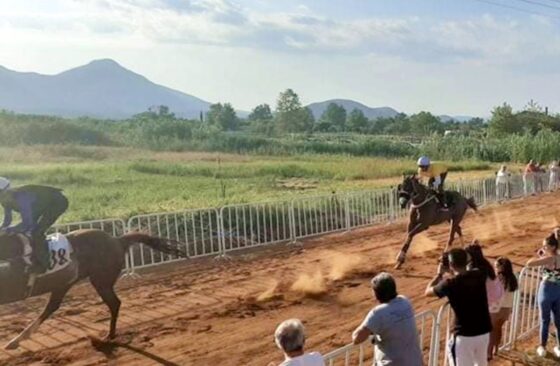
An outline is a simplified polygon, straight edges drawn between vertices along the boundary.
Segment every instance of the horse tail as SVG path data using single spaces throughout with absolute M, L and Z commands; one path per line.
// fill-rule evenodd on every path
M 476 212 L 478 211 L 478 207 L 475 201 L 474 197 L 471 197 L 466 200 L 468 206 Z
M 118 239 L 122 246 L 126 250 L 132 245 L 136 243 L 141 243 L 148 246 L 153 249 L 159 251 L 163 253 L 180 257 L 187 258 L 188 256 L 186 252 L 178 246 L 183 244 L 174 240 L 163 238 L 151 236 L 147 234 L 139 232 L 133 232 L 120 236 Z

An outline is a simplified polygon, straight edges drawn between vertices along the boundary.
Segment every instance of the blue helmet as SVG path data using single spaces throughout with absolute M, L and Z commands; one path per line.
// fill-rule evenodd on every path
M 419 166 L 429 166 L 430 164 L 431 163 L 429 158 L 425 156 L 423 156 L 419 158 L 417 164 Z

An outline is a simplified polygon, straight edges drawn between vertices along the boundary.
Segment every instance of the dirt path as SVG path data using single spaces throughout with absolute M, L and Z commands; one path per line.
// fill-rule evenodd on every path
M 305 321 L 308 335 L 307 348 L 327 352 L 349 342 L 351 332 L 373 305 L 369 282 L 371 276 L 382 270 L 392 270 L 393 263 L 404 235 L 404 222 L 306 240 L 303 248 L 281 245 L 237 257 L 231 262 L 206 261 L 184 264 L 178 269 L 165 268 L 143 276 L 141 280 L 122 280 L 118 292 L 122 300 L 119 340 L 129 345 L 103 353 L 94 349 L 85 337 L 89 335 L 100 336 L 108 327 L 108 312 L 88 283 L 74 289 L 54 318 L 46 322 L 34 336 L 14 352 L 0 351 L 0 365 L 106 365 L 266 365 L 271 361 L 280 361 L 281 357 L 273 342 L 273 332 L 278 323 L 288 318 L 297 317 Z M 479 238 L 490 256 L 506 255 L 521 266 L 539 246 L 543 237 L 558 223 L 560 194 L 547 194 L 484 209 L 479 216 L 469 212 L 464 227 L 466 239 Z M 396 272 L 400 292 L 412 299 L 417 311 L 438 308 L 443 301 L 426 299 L 422 294 L 427 283 L 434 273 L 437 260 L 447 236 L 447 226 L 432 229 L 414 242 L 407 262 L 403 270 Z M 40 298 L 0 307 L 0 343 L 4 343 L 22 329 L 26 323 L 39 313 L 46 299 Z

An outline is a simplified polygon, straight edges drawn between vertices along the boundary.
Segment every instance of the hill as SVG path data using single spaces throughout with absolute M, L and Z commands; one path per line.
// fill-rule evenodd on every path
M 325 101 L 310 104 L 306 107 L 310 108 L 313 114 L 316 119 L 320 118 L 323 113 L 331 102 L 340 105 L 346 109 L 347 113 L 349 113 L 355 108 L 361 110 L 368 119 L 372 119 L 393 117 L 399 113 L 399 112 L 392 108 L 388 107 L 370 107 L 358 102 L 352 100 L 342 99 L 333 99 Z

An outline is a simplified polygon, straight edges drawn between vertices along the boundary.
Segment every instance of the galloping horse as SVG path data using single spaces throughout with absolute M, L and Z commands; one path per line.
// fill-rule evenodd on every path
M 163 253 L 185 257 L 184 252 L 177 247 L 176 242 L 139 233 L 131 233 L 115 238 L 100 230 L 91 229 L 74 231 L 65 236 L 72 248 L 71 260 L 66 267 L 57 272 L 38 277 L 31 291 L 28 287 L 28 277 L 25 273 L 24 248 L 23 237 L 19 235 L 0 234 L 0 305 L 24 299 L 29 296 L 35 296 L 50 293 L 50 298 L 42 314 L 15 338 L 6 345 L 5 349 L 14 349 L 18 347 L 20 342 L 30 337 L 35 330 L 58 309 L 64 297 L 71 287 L 81 280 L 87 277 L 103 301 L 109 308 L 111 314 L 110 327 L 107 339 L 115 338 L 117 320 L 121 303 L 114 290 L 114 286 L 124 267 L 125 261 L 125 254 L 129 246 L 135 243 L 142 243 Z
M 398 192 L 399 202 L 402 208 L 405 208 L 408 203 L 411 202 L 410 216 L 407 231 L 407 237 L 400 252 L 397 257 L 397 263 L 395 268 L 400 268 L 405 260 L 406 254 L 415 235 L 427 229 L 431 226 L 446 222 L 450 222 L 451 226 L 446 251 L 452 244 L 457 233 L 463 244 L 462 231 L 460 224 L 466 212 L 469 207 L 477 212 L 477 205 L 472 197 L 467 199 L 458 192 L 454 191 L 446 191 L 445 194 L 451 204 L 448 209 L 443 209 L 438 202 L 435 194 L 419 182 L 415 174 L 411 176 L 403 176 L 403 181 L 398 187 Z

